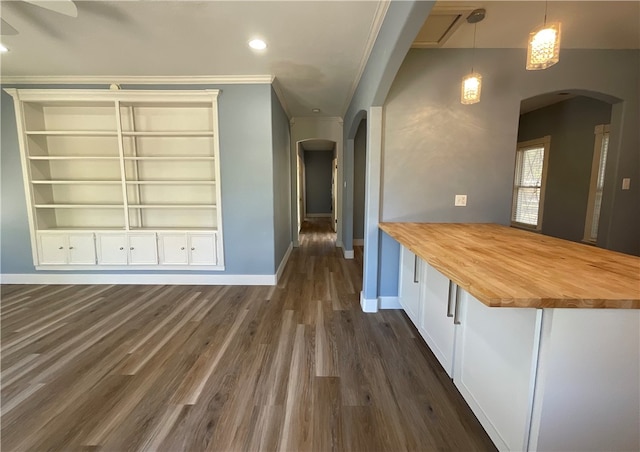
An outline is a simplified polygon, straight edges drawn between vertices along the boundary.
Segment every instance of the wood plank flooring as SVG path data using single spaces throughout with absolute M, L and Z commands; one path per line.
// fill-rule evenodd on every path
M 358 299 L 361 286 L 362 248 L 356 250 L 356 260 L 343 260 L 326 221 L 306 222 L 300 248 L 294 250 L 278 287 L 212 286 L 3 286 L 1 305 L 1 446 L 4 451 L 66 450 L 267 451 L 325 451 L 494 450 L 494 446 L 402 311 L 385 311 L 375 314 L 362 314 Z

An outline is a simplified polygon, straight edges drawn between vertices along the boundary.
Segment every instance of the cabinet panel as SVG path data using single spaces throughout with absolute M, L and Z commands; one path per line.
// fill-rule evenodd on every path
M 189 234 L 190 258 L 190 263 L 193 265 L 214 265 L 217 263 L 216 248 L 216 234 L 192 234 L 194 233 Z
M 460 323 L 456 330 L 456 350 L 454 382 L 480 422 L 499 450 L 526 450 L 529 431 L 532 398 L 540 334 L 541 310 L 521 308 L 489 308 L 460 288 Z
M 399 302 L 409 317 L 418 328 L 419 326 L 420 300 L 420 289 L 419 278 L 420 266 L 424 263 L 413 253 L 405 247 L 401 245 L 400 258 L 399 293 Z
M 77 234 L 69 234 L 68 238 L 69 244 L 69 257 L 68 264 L 89 265 L 96 265 L 96 257 L 94 237 L 93 233 L 85 233 Z
M 188 264 L 187 237 L 186 233 L 169 234 L 163 233 L 158 235 L 159 249 L 159 258 L 160 264 L 184 265 Z
M 425 340 L 449 376 L 453 376 L 453 365 L 455 334 L 454 315 L 455 301 L 455 285 L 445 276 L 433 267 L 425 263 L 421 274 L 422 286 L 422 306 L 419 327 Z
M 98 264 L 105 265 L 126 265 L 127 263 L 126 234 L 122 233 L 116 234 L 96 233 L 96 244 L 98 260 Z
M 68 251 L 67 250 L 68 242 L 66 234 L 39 234 L 39 264 L 46 265 L 67 264 Z
M 129 255 L 129 264 L 134 265 L 152 265 L 158 263 L 157 252 L 157 242 L 155 233 L 133 233 L 128 235 Z

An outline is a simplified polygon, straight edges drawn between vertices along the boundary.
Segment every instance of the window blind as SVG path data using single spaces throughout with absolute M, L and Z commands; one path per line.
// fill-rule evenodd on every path
M 517 155 L 514 194 L 514 205 L 512 211 L 512 221 L 533 226 L 538 226 L 538 221 L 544 159 L 544 146 L 536 146 L 517 150 Z

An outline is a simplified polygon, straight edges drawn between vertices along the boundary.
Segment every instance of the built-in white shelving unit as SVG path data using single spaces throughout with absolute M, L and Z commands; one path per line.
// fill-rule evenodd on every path
M 223 269 L 222 225 L 217 108 L 217 91 L 24 90 L 7 88 L 15 103 L 34 254 L 36 268 L 69 270 L 75 267 L 99 269 L 130 268 L 169 269 L 173 268 Z M 94 246 L 89 250 L 87 237 L 91 237 Z

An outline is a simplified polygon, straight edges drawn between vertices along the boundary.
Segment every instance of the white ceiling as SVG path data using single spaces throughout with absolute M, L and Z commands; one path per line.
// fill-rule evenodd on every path
M 21 1 L 1 1 L 1 17 L 20 32 L 16 36 L 1 36 L 1 42 L 11 50 L 0 58 L 2 76 L 229 76 L 270 75 L 276 77 L 290 116 L 314 116 L 312 108 L 321 108 L 320 116 L 343 116 L 388 5 L 378 1 L 76 1 L 78 18 L 67 17 Z M 264 51 L 252 51 L 246 43 L 256 37 L 264 39 L 269 47 Z
M 55 76 L 113 76 L 115 82 L 118 76 L 197 76 L 202 77 L 275 76 L 281 97 L 290 116 L 343 116 L 370 51 L 388 4 L 387 0 L 377 1 L 158 1 L 77 1 L 78 18 L 71 18 L 19 1 L 0 0 L 0 15 L 21 33 L 14 36 L 1 36 L 0 41 L 11 50 L 0 58 L 1 76 Z M 548 3 L 548 20 L 562 20 L 563 48 L 640 48 L 640 1 L 555 1 Z M 476 46 L 490 48 L 524 48 L 529 31 L 542 23 L 545 2 L 499 1 L 455 2 L 444 0 L 435 7 L 484 7 L 487 11 L 486 19 L 478 24 Z M 465 21 L 446 41 L 442 47 L 472 47 L 473 27 Z M 255 36 L 265 39 L 270 47 L 261 52 L 251 50 L 245 44 Z M 321 108 L 320 114 L 313 113 L 312 108 Z
M 551 1 L 547 4 L 547 22 L 560 21 L 562 25 L 562 49 L 640 49 L 640 0 L 628 1 Z M 493 1 L 457 2 L 444 0 L 435 4 L 434 9 L 469 8 L 486 8 L 486 18 L 477 24 L 476 48 L 527 48 L 528 33 L 544 23 L 545 1 Z M 446 48 L 470 48 L 473 44 L 473 24 L 468 24 L 465 19 L 462 24 L 441 47 Z

